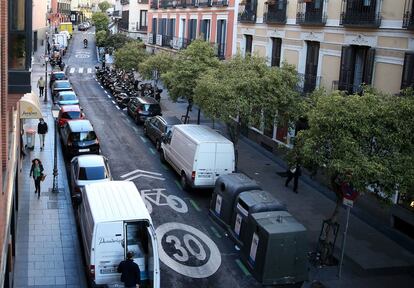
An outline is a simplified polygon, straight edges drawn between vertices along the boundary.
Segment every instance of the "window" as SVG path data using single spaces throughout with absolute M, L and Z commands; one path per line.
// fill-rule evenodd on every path
M 414 52 L 407 52 L 405 55 L 404 60 L 404 64 L 402 78 L 401 89 L 404 89 L 409 87 L 414 88 Z
M 11 33 L 9 37 L 9 68 L 17 70 L 24 70 L 26 66 L 26 38 L 24 34 L 20 34 Z
M 307 44 L 307 53 L 304 80 L 304 89 L 303 89 L 305 93 L 311 92 L 316 88 L 317 80 L 317 71 L 318 65 L 319 51 L 320 43 L 318 42 L 308 41 Z
M 253 36 L 251 35 L 245 35 L 246 42 L 245 47 L 245 55 L 251 54 L 252 52 L 252 46 Z
M 72 140 L 75 141 L 91 141 L 96 139 L 96 135 L 94 131 L 90 131 L 88 132 L 76 132 L 72 134 Z
M 271 38 L 272 40 L 272 49 L 271 62 L 271 66 L 274 66 L 279 67 L 280 65 L 281 47 L 282 43 L 282 39 L 278 38 Z
M 106 167 L 101 166 L 99 167 L 81 167 L 79 171 L 79 174 L 78 179 L 81 180 L 100 180 L 108 178 L 108 174 L 105 168 Z
M 205 41 L 209 41 L 210 37 L 210 20 L 201 20 L 200 23 L 200 32 L 202 37 Z
M 62 113 L 62 114 L 61 118 L 68 119 L 79 119 L 80 117 L 80 112 L 76 111 L 70 111 L 66 112 Z
M 11 12 L 10 19 L 11 27 L 10 27 L 12 31 L 24 31 L 25 29 L 25 4 L 26 0 L 11 0 L 13 1 L 9 1 L 10 9 L 10 14 Z
M 226 34 L 226 20 L 218 20 L 217 23 L 217 45 L 218 47 L 217 54 L 219 58 L 224 58 L 225 54 L 225 50 Z
M 140 13 L 140 30 L 142 29 L 146 29 L 146 28 L 148 25 L 147 10 L 141 10 Z
M 197 19 L 190 19 L 189 25 L 188 38 L 191 40 L 189 41 L 194 40 L 196 39 L 197 22 Z

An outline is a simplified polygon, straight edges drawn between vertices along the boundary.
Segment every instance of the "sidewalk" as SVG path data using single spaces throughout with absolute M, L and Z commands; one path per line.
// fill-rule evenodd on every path
M 319 269 L 312 267 L 309 276 L 309 281 L 318 280 L 328 287 L 350 287 L 354 288 L 361 287 L 411 287 L 414 280 L 414 254 L 402 247 L 368 224 L 351 213 L 349 225 L 342 276 L 340 281 L 337 276 L 337 267 L 327 267 Z M 284 187 L 285 178 L 280 177 L 276 172 L 286 171 L 286 166 L 283 161 L 246 137 L 241 137 L 239 144 L 239 161 L 238 165 L 239 171 L 256 180 L 263 189 L 269 191 L 281 201 L 286 203 L 289 211 L 296 218 L 308 229 L 309 252 L 315 250 L 323 220 L 328 218 L 332 214 L 335 204 L 333 200 L 333 192 L 306 176 L 302 176 L 299 182 L 298 194 L 292 192 L 292 182 L 289 188 Z M 169 99 L 166 91 L 164 91 L 161 102 L 163 115 L 180 117 L 185 113 L 187 104 L 184 100 L 173 103 Z M 335 257 L 339 258 L 346 215 L 343 208 L 339 215 L 340 230 L 336 243 Z M 190 123 L 196 123 L 198 109 L 193 107 L 190 117 Z M 201 116 L 201 123 L 212 127 L 212 121 Z M 214 127 L 226 134 L 226 128 L 216 122 Z
M 44 151 L 40 151 L 39 138 L 36 134 L 35 147 L 33 151 L 26 150 L 26 155 L 23 160 L 19 178 L 19 212 L 17 222 L 17 233 L 14 287 L 28 287 L 32 286 L 51 287 L 86 287 L 82 259 L 73 211 L 67 183 L 66 169 L 58 140 L 58 180 L 59 194 L 51 193 L 53 174 L 54 120 L 51 113 L 51 107 L 50 96 L 48 96 L 49 101 L 46 105 L 41 98 L 42 113 L 49 127 L 49 131 L 46 136 Z M 41 196 L 39 200 L 33 191 L 35 191 L 33 179 L 29 175 L 32 158 L 38 158 L 43 162 L 44 172 L 47 176 L 45 181 L 41 183 Z M 45 67 L 40 63 L 34 62 L 32 69 L 32 91 L 38 94 L 37 81 L 40 76 L 44 76 Z M 37 128 L 38 120 L 25 120 L 25 127 Z M 36 60 L 40 55 L 34 55 Z M 42 46 L 39 51 L 41 55 Z

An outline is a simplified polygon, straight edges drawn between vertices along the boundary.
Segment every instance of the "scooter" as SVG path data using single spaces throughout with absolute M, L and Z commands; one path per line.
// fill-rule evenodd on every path
M 86 39 L 82 42 L 84 43 L 84 48 L 87 48 L 88 44 L 88 41 Z

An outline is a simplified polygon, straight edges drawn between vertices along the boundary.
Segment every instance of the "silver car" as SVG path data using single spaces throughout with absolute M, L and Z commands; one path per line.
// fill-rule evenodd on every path
M 111 173 L 109 168 L 108 161 L 104 156 L 100 155 L 82 155 L 74 157 L 71 161 L 70 166 L 70 173 L 71 195 L 73 196 L 77 195 L 81 193 L 81 189 L 84 185 L 93 183 L 111 181 L 112 179 Z

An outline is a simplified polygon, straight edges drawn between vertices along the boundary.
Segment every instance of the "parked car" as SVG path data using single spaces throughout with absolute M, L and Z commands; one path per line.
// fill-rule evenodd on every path
M 53 84 L 56 80 L 67 80 L 67 78 L 65 72 L 58 70 L 60 71 L 52 71 L 51 75 L 50 73 L 50 78 L 49 87 L 51 88 Z
M 56 80 L 53 84 L 51 90 L 52 98 L 55 99 L 56 99 L 58 92 L 65 91 L 73 91 L 73 89 L 71 83 L 70 84 L 69 80 Z
M 79 101 L 77 96 L 75 92 L 73 91 L 62 91 L 57 93 L 56 102 L 59 106 L 70 105 L 75 105 L 79 104 Z
M 82 23 L 78 25 L 78 31 L 87 31 L 88 27 L 83 23 Z
M 127 113 L 134 119 L 137 124 L 142 123 L 148 118 L 154 116 L 161 115 L 161 108 L 158 101 L 153 98 L 149 97 L 138 97 L 131 99 L 127 106 Z
M 100 182 L 105 182 L 113 180 L 111 174 L 109 167 L 107 158 L 101 155 L 81 155 L 73 158 L 70 163 L 70 178 L 71 196 L 81 193 L 81 188 L 88 184 Z
M 100 147 L 98 139 L 92 125 L 89 120 L 69 120 L 63 127 L 60 131 L 63 147 L 65 154 L 72 157 L 81 154 L 100 154 Z
M 189 190 L 192 188 L 213 188 L 217 178 L 221 175 L 233 173 L 235 170 L 235 156 L 233 143 L 217 132 L 207 126 L 201 125 L 192 125 L 186 124 L 184 125 L 174 125 L 163 140 L 160 153 L 161 161 L 168 162 L 181 177 L 181 184 L 184 190 Z
M 171 129 L 173 125 L 182 124 L 182 123 L 178 118 L 173 116 L 169 117 L 161 116 L 155 116 L 147 119 L 144 124 L 143 130 L 145 135 L 152 140 L 155 144 L 157 150 L 161 150 L 161 145 L 162 139 Z
M 61 128 L 70 120 L 75 120 L 84 119 L 85 117 L 84 112 L 83 114 L 79 105 L 65 105 L 60 108 L 60 109 L 57 120 L 58 127 Z

